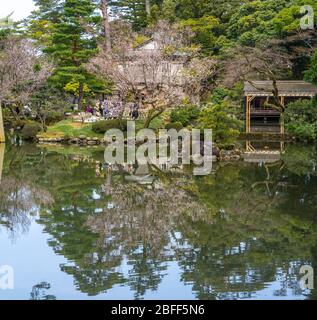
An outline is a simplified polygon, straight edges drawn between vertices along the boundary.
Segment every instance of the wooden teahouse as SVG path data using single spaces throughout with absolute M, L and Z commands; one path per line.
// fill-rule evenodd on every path
M 279 128 L 280 133 L 284 134 L 284 127 L 279 125 L 280 113 L 278 110 L 270 106 L 270 101 L 273 97 L 273 86 L 272 81 L 253 81 L 250 83 L 246 81 L 244 86 L 245 104 L 246 132 L 249 133 L 259 131 L 263 132 L 272 131 L 276 131 L 276 128 Z M 317 93 L 317 87 L 304 81 L 278 81 L 277 85 L 281 104 L 287 106 L 288 103 L 300 99 L 312 99 Z

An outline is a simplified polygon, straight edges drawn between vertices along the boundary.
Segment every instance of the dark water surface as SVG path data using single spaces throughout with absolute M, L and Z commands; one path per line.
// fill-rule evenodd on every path
M 151 168 L 151 175 L 134 181 L 124 168 L 116 168 L 110 173 L 103 165 L 103 150 L 96 148 L 80 149 L 76 147 L 37 147 L 33 145 L 14 147 L 7 145 L 5 151 L 0 188 L 0 265 L 11 265 L 14 270 L 14 290 L 0 290 L 0 299 L 260 299 L 312 299 L 317 296 L 317 290 L 301 290 L 298 283 L 300 265 L 317 265 L 317 190 L 316 151 L 314 147 L 288 146 L 282 158 L 274 164 L 250 163 L 221 164 L 214 167 L 212 174 L 204 177 L 193 177 L 189 169 L 170 171 L 166 168 Z

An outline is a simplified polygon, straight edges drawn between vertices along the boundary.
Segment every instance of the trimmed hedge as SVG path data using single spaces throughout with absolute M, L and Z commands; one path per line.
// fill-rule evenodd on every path
M 63 112 L 51 111 L 49 112 L 48 113 L 46 119 L 46 124 L 49 126 L 59 122 L 63 120 L 64 120 L 65 117 Z
M 113 129 L 119 129 L 123 131 L 126 131 L 127 129 L 127 122 L 122 120 L 114 119 L 110 120 L 104 120 L 96 122 L 92 125 L 92 130 L 97 133 L 102 134 L 106 133 L 108 130 Z
M 34 122 L 29 122 L 31 123 L 26 123 L 23 128 L 21 132 L 22 139 L 27 140 L 34 140 L 39 132 L 41 131 L 41 127 L 38 123 Z

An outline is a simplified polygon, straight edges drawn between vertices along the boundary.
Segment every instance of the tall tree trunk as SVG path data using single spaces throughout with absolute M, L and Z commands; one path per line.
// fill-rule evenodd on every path
M 108 0 L 100 0 L 100 8 L 102 13 L 103 19 L 103 24 L 105 35 L 105 49 L 108 54 L 111 50 L 111 41 L 110 26 L 109 22 L 108 5 Z
M 0 103 L 0 144 L 5 142 L 4 124 L 3 121 L 2 111 L 1 100 Z
M 0 181 L 1 183 L 2 175 L 3 165 L 4 161 L 5 145 L 6 144 L 0 144 Z
M 78 101 L 78 109 L 81 110 L 82 110 L 83 105 L 84 91 L 84 86 L 81 82 L 79 86 Z
M 150 0 L 145 0 L 146 11 L 148 18 L 150 16 L 151 12 L 151 7 Z

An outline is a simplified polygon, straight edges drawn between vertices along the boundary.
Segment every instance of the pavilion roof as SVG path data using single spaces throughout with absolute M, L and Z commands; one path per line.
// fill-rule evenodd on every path
M 300 97 L 314 97 L 317 93 L 317 87 L 311 84 L 304 81 L 299 81 L 277 81 L 277 85 L 279 90 L 279 96 Z M 252 81 L 250 82 L 245 82 L 244 86 L 244 90 L 245 96 L 273 96 L 273 86 L 272 81 Z

